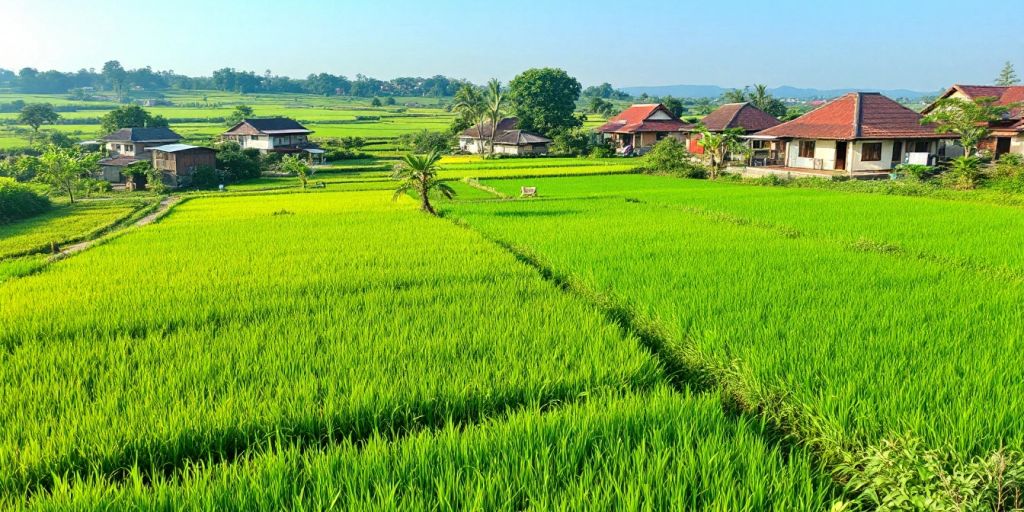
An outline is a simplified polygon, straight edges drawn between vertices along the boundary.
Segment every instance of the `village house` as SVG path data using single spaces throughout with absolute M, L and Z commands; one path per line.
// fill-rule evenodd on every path
M 1004 153 L 1013 153 L 1024 154 L 1024 86 L 1020 85 L 1010 86 L 980 86 L 955 84 L 942 94 L 939 99 L 952 98 L 958 98 L 968 100 L 974 100 L 987 97 L 997 99 L 993 104 L 1004 106 L 1017 105 L 1002 119 L 988 124 L 992 135 L 979 143 L 979 149 L 991 151 L 996 159 Z M 936 108 L 936 102 L 923 109 L 923 114 L 927 115 Z
M 98 162 L 101 170 L 101 179 L 113 183 L 123 182 L 124 178 L 121 172 L 125 167 L 139 162 L 151 160 L 150 151 L 152 147 L 176 143 L 181 140 L 181 136 L 166 127 L 156 128 L 124 128 L 116 131 L 102 138 L 109 156 Z
M 655 143 L 667 137 L 672 137 L 685 142 L 685 132 L 693 127 L 682 121 L 662 104 L 637 104 L 631 106 L 596 129 L 605 139 L 611 141 L 617 153 L 624 154 L 632 153 L 643 154 L 650 150 Z
M 946 141 L 957 138 L 951 134 L 937 134 L 935 125 L 921 124 L 922 115 L 878 93 L 855 92 L 844 95 L 796 119 L 761 131 L 746 138 L 753 140 L 781 142 L 780 169 L 787 171 L 809 171 L 813 174 L 834 175 L 838 171 L 854 176 L 882 176 L 901 163 L 935 164 L 937 156 L 944 156 Z
M 701 120 L 701 124 L 710 132 L 719 133 L 729 129 L 741 129 L 745 135 L 753 134 L 780 124 L 779 120 L 748 102 L 723 104 Z M 758 159 L 767 160 L 773 150 L 778 151 L 777 142 L 761 140 L 749 141 L 752 152 L 751 159 Z M 703 154 L 705 149 L 699 144 L 700 136 L 693 128 L 685 129 L 688 150 L 692 153 Z
M 212 169 L 216 168 L 216 151 L 210 148 L 183 144 L 170 144 L 151 148 L 152 162 L 153 168 L 162 172 L 163 181 L 165 185 L 172 187 L 182 187 L 190 185 L 193 172 L 203 167 L 208 167 Z
M 547 154 L 552 140 L 538 134 L 518 129 L 518 119 L 514 117 L 501 119 L 495 126 L 494 147 L 494 153 L 523 156 L 528 155 L 542 155 Z M 478 154 L 486 152 L 491 141 L 490 137 L 492 127 L 490 123 L 486 122 L 472 126 L 459 134 L 459 149 L 464 152 Z
M 238 143 L 244 149 L 256 149 L 263 153 L 269 153 L 306 154 L 312 160 L 320 160 L 325 152 L 309 140 L 309 136 L 313 132 L 294 120 L 282 117 L 275 118 L 244 119 L 222 134 L 222 139 Z

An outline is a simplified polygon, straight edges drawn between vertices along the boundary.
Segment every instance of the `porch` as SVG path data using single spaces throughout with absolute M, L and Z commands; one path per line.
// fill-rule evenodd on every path
M 823 170 L 789 167 L 782 165 L 764 165 L 760 166 L 746 166 L 742 168 L 741 176 L 755 178 L 773 175 L 788 179 L 815 178 L 831 179 L 838 177 L 846 177 L 859 180 L 874 180 L 889 179 L 890 175 L 889 171 L 856 171 L 852 173 L 844 170 Z

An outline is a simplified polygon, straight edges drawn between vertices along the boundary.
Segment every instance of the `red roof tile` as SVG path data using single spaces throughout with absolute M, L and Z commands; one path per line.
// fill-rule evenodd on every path
M 715 132 L 733 128 L 744 128 L 748 133 L 757 132 L 778 125 L 780 121 L 749 103 L 738 103 L 724 104 L 703 118 L 702 122 L 709 131 Z
M 939 97 L 946 98 L 958 91 L 972 99 L 976 99 L 984 97 L 992 97 L 997 98 L 995 104 L 1004 106 L 1014 104 L 1024 103 L 1024 86 L 1021 85 L 1009 86 L 963 85 L 959 84 L 955 84 Z M 1009 114 L 1011 119 L 1021 119 L 1024 115 L 1024 107 L 1018 107 L 1011 110 Z M 934 108 L 934 103 L 924 109 L 925 114 Z
M 679 131 L 690 126 L 683 122 L 663 105 L 659 104 L 638 104 L 630 107 L 610 119 L 604 124 L 598 127 L 597 131 L 603 133 L 625 133 Z M 669 119 L 661 119 L 649 120 L 650 117 L 660 111 L 667 115 Z
M 950 137 L 936 133 L 934 124 L 920 125 L 922 115 L 878 93 L 849 93 L 830 102 L 796 119 L 762 131 L 757 134 L 786 138 L 810 138 L 843 140 L 866 139 L 927 138 Z

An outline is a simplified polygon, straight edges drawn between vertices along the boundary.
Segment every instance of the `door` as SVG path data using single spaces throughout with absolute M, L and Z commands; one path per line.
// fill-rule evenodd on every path
M 837 141 L 836 146 L 835 169 L 838 170 L 846 170 L 846 157 L 848 146 L 848 142 L 844 141 Z
M 1008 137 L 1000 137 L 996 139 L 995 158 L 999 158 L 1003 154 L 1010 152 L 1011 143 L 1011 139 Z

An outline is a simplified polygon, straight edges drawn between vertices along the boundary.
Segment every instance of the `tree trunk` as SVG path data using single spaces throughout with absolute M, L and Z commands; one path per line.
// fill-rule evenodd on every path
M 432 215 L 436 215 L 436 213 L 429 201 L 429 191 L 426 187 L 426 182 L 423 180 L 420 187 L 421 203 L 421 208 L 423 211 Z
M 73 188 L 73 183 L 67 183 L 67 189 L 69 194 L 70 202 L 72 205 L 75 201 L 74 193 Z

